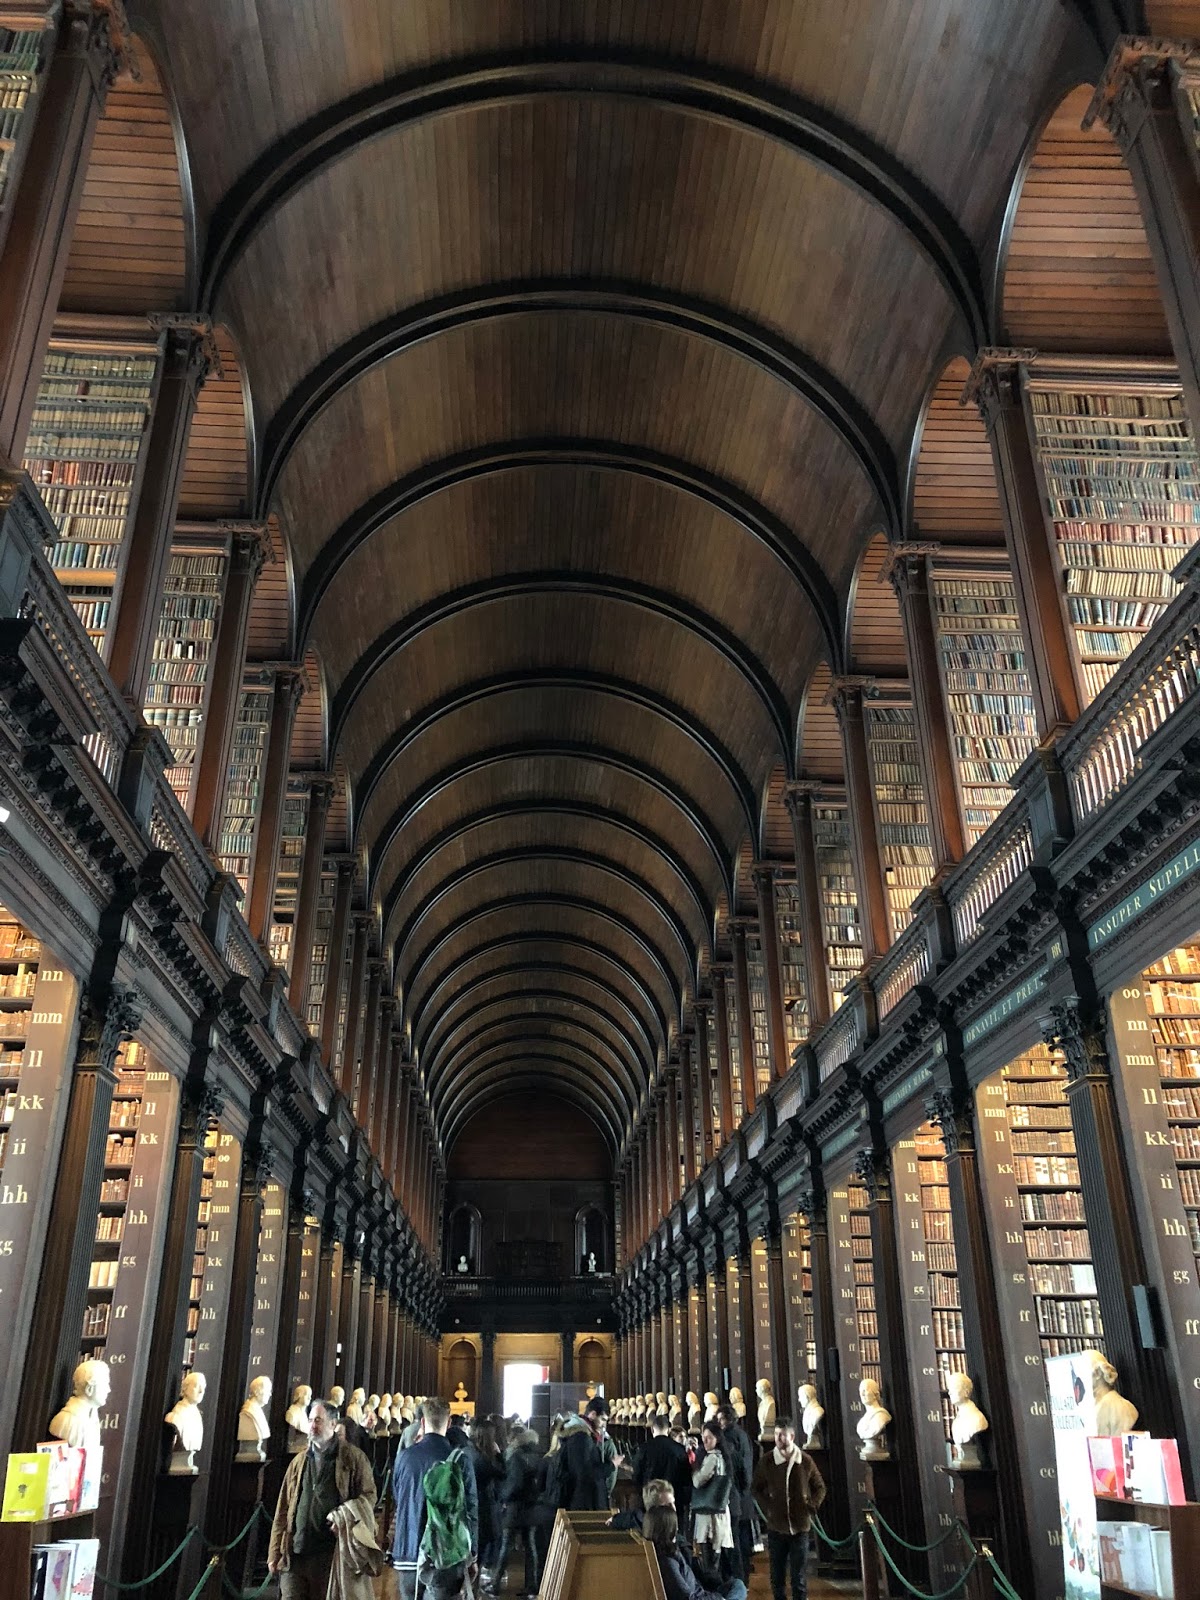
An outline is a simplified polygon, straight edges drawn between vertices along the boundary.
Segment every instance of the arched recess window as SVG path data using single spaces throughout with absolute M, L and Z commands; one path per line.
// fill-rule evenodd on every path
M 603 1212 L 595 1205 L 586 1205 L 578 1211 L 575 1222 L 577 1271 L 581 1276 L 596 1273 L 605 1273 L 611 1270 L 608 1260 L 608 1231 L 607 1220 Z
M 455 1207 L 450 1216 L 446 1237 L 446 1270 L 451 1275 L 478 1274 L 482 1269 L 480 1258 L 481 1217 L 475 1206 L 463 1203 Z
M 590 1338 L 582 1341 L 578 1348 L 576 1358 L 576 1368 L 578 1381 L 585 1384 L 608 1385 L 608 1354 L 604 1345 L 598 1339 Z
M 450 1346 L 446 1356 L 446 1373 L 447 1395 L 452 1401 L 459 1399 L 458 1393 L 460 1386 L 466 1393 L 462 1398 L 473 1401 L 478 1400 L 478 1357 L 474 1346 L 468 1339 L 458 1339 Z

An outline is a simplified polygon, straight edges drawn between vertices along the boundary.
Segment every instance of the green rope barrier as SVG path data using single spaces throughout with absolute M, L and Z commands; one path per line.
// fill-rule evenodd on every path
M 198 1600 L 212 1573 L 213 1569 L 220 1566 L 220 1557 L 214 1554 L 209 1560 L 197 1583 L 186 1600 Z
M 255 1507 L 248 1521 L 236 1537 L 228 1544 L 220 1545 L 204 1540 L 205 1549 L 220 1554 L 226 1554 L 236 1548 L 248 1535 L 259 1517 L 267 1518 L 265 1508 L 260 1501 Z
M 195 1527 L 189 1527 L 180 1544 L 155 1572 L 139 1580 L 131 1582 L 124 1582 L 105 1575 L 97 1574 L 96 1581 L 110 1588 L 122 1591 L 132 1591 L 146 1587 L 162 1576 L 181 1555 L 192 1539 L 200 1531 Z
M 975 1568 L 983 1558 L 977 1550 L 960 1576 L 946 1589 L 931 1593 L 918 1589 L 900 1570 L 884 1544 L 872 1517 L 868 1514 L 866 1522 L 878 1548 L 891 1572 L 915 1600 L 947 1600 L 962 1590 Z
M 223 1570 L 222 1575 L 222 1584 L 227 1593 L 235 1600 L 259 1600 L 277 1579 L 275 1574 L 269 1574 L 266 1580 L 257 1588 L 242 1590 L 235 1587 L 230 1581 L 227 1574 Z
M 875 1502 L 871 1501 L 869 1505 L 872 1513 L 882 1528 L 895 1542 L 908 1551 L 916 1553 L 928 1553 L 939 1548 L 955 1535 L 960 1533 L 971 1552 L 975 1553 L 977 1548 L 966 1526 L 958 1519 L 936 1540 L 928 1544 L 916 1544 L 910 1543 L 887 1523 Z
M 820 1539 L 831 1549 L 839 1549 L 844 1548 L 853 1542 L 858 1536 L 860 1529 L 855 1527 L 845 1539 L 835 1539 L 828 1535 L 815 1512 L 811 1517 L 812 1524 Z
M 980 1548 L 980 1556 L 987 1564 L 991 1572 L 994 1584 L 1004 1600 L 1022 1600 L 998 1564 L 990 1549 L 985 1545 Z

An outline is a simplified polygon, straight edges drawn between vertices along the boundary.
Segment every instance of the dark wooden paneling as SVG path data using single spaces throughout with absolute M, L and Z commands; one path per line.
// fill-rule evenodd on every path
M 221 373 L 211 373 L 202 388 L 191 427 L 180 495 L 180 516 L 201 518 L 239 518 L 247 509 L 248 471 L 247 420 L 245 412 L 242 373 L 235 347 L 227 329 L 217 328 L 216 340 L 221 362 Z
M 1010 342 L 1048 349 L 1169 354 L 1171 349 L 1154 272 L 1132 182 L 1114 139 L 1098 121 L 1085 133 L 1079 126 L 1093 91 L 1084 84 L 1067 96 L 1048 122 L 1026 173 L 1013 223 L 1004 276 L 1003 316 Z
M 970 370 L 965 358 L 954 358 L 947 366 L 932 394 L 922 430 L 914 480 L 912 520 L 916 537 L 944 542 L 1003 544 L 1003 522 L 989 440 L 977 406 L 961 404 L 961 395 Z
M 514 1095 L 497 1100 L 484 1112 L 469 1121 L 447 1155 L 448 1173 L 452 1181 L 514 1179 L 536 1176 L 549 1180 L 606 1180 L 611 1174 L 611 1163 L 600 1131 L 579 1109 L 552 1096 Z
M 1200 4 L 1195 0 L 1146 0 L 1148 32 L 1154 35 L 1192 40 L 1200 39 Z
M 841 783 L 844 778 L 844 759 L 841 735 L 834 708 L 826 702 L 833 679 L 828 664 L 820 663 L 813 672 L 806 692 L 797 767 L 806 777 L 823 779 Z
M 251 661 L 270 661 L 287 659 L 290 654 L 292 633 L 290 567 L 285 538 L 277 517 L 268 518 L 271 540 L 271 558 L 265 565 L 257 583 L 251 610 L 247 638 L 247 658 Z
M 903 628 L 898 601 L 891 584 L 881 577 L 888 547 L 883 535 L 877 535 L 863 555 L 858 570 L 850 632 L 850 655 L 856 671 L 904 677 L 907 671 Z

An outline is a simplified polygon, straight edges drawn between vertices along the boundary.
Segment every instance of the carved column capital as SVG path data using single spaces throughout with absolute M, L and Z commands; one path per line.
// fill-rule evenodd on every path
M 858 1150 L 853 1170 L 867 1192 L 869 1201 L 873 1203 L 891 1198 L 891 1180 L 887 1154 L 871 1146 Z
M 95 1070 L 110 1077 L 114 1072 L 117 1055 L 122 1044 L 134 1035 L 143 1018 L 143 1002 L 135 990 L 121 985 L 112 985 L 103 1004 L 90 994 L 85 996 L 81 1014 L 80 1031 L 76 1057 L 78 1067 Z
M 861 721 L 863 702 L 876 697 L 878 692 L 877 680 L 871 675 L 852 674 L 833 678 L 825 698 L 825 705 L 832 705 L 840 725 L 844 726 L 847 720 Z
M 975 1127 L 973 1107 L 967 1099 L 949 1090 L 936 1090 L 926 1101 L 926 1113 L 929 1121 L 937 1126 L 941 1134 L 944 1150 L 947 1157 L 975 1151 Z
M 936 541 L 896 541 L 888 545 L 878 581 L 890 583 L 898 599 L 902 601 L 914 592 L 927 588 L 929 558 L 938 553 L 941 547 Z
M 291 664 L 277 665 L 274 671 L 274 689 L 277 702 L 284 704 L 289 713 L 294 713 L 307 687 L 306 676 L 303 667 Z
M 131 49 L 132 32 L 122 0 L 67 0 L 64 15 L 66 27 L 64 44 L 60 47 L 82 56 L 86 60 L 93 84 L 102 104 L 117 77 L 124 72 L 139 82 L 141 76 Z
M 1072 1084 L 1092 1079 L 1109 1079 L 1111 1071 L 1107 1048 L 1105 1020 L 1102 1008 L 1086 1006 L 1077 996 L 1070 996 L 1064 1002 L 1051 1005 L 1049 1015 L 1040 1019 L 1043 1038 L 1048 1047 L 1061 1049 L 1064 1054 L 1068 1077 Z
M 1124 154 L 1128 154 L 1152 109 L 1163 106 L 1180 87 L 1186 95 L 1200 72 L 1200 52 L 1184 40 L 1122 34 L 1115 43 L 1081 124 L 1085 131 L 1098 119 L 1110 131 Z
M 147 320 L 152 331 L 164 335 L 168 359 L 179 364 L 193 398 L 197 395 L 208 377 L 215 374 L 219 378 L 224 376 L 219 353 L 215 340 L 211 318 L 199 312 L 149 313 Z
M 266 563 L 275 560 L 267 523 L 262 522 L 222 519 L 217 522 L 218 530 L 227 535 L 230 541 L 230 574 L 248 576 L 253 587 Z
M 184 1099 L 185 1125 L 189 1125 L 197 1141 L 202 1142 L 215 1127 L 225 1105 L 224 1097 L 215 1086 L 204 1082 L 184 1084 Z
M 1030 348 L 986 347 L 980 350 L 976 357 L 960 398 L 960 404 L 976 403 L 985 425 L 992 428 L 1000 414 L 1021 404 L 1020 369 L 1037 358 L 1037 350 Z

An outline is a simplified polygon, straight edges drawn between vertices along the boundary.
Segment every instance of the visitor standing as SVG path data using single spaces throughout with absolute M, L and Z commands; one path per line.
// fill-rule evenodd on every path
M 455 1451 L 446 1436 L 450 1421 L 450 1404 L 439 1398 L 429 1398 L 422 1403 L 423 1434 L 411 1447 L 398 1451 L 393 1474 L 393 1490 L 395 1525 L 392 1554 L 393 1566 L 397 1569 L 402 1600 L 415 1600 L 418 1594 L 417 1571 L 428 1515 L 424 1485 L 425 1474 L 434 1466 L 450 1458 Z M 478 1551 L 478 1506 L 474 1474 L 468 1461 L 461 1454 L 458 1460 L 462 1471 L 464 1516 L 469 1528 L 471 1553 Z
M 309 1437 L 307 1447 L 293 1457 L 284 1476 L 272 1523 L 268 1552 L 268 1571 L 279 1575 L 281 1600 L 325 1600 L 338 1543 L 336 1524 L 338 1507 L 361 1500 L 372 1540 L 375 1534 L 373 1509 L 377 1495 L 371 1466 L 363 1452 L 339 1436 L 340 1409 L 328 1400 L 316 1400 L 309 1410 Z
M 754 1508 L 751 1486 L 754 1464 L 754 1446 L 745 1428 L 733 1407 L 726 1403 L 718 1408 L 716 1417 L 726 1444 L 733 1477 L 730 1511 L 735 1550 L 734 1569 L 748 1584 L 751 1576 L 754 1546 L 753 1528 Z
M 766 1521 L 772 1600 L 786 1600 L 786 1579 L 790 1571 L 792 1600 L 807 1600 L 807 1564 L 812 1513 L 818 1510 L 825 1497 L 825 1485 L 813 1460 L 797 1444 L 794 1425 L 789 1417 L 778 1417 L 774 1429 L 774 1449 L 765 1452 L 758 1463 L 753 1476 L 753 1495 Z
M 689 1524 L 692 1493 L 692 1468 L 686 1449 L 671 1436 L 668 1426 L 668 1418 L 666 1412 L 656 1412 L 651 1425 L 651 1438 L 640 1453 L 633 1474 L 635 1486 L 644 1499 L 645 1484 L 654 1479 L 665 1480 L 672 1485 L 680 1525 L 686 1531 Z
M 733 1552 L 734 1544 L 729 1509 L 732 1481 L 727 1447 L 722 1437 L 719 1425 L 715 1421 L 703 1426 L 701 1439 L 705 1454 L 693 1473 L 692 1509 L 694 1517 L 694 1540 L 698 1553 L 714 1571 L 718 1569 L 724 1551 Z

